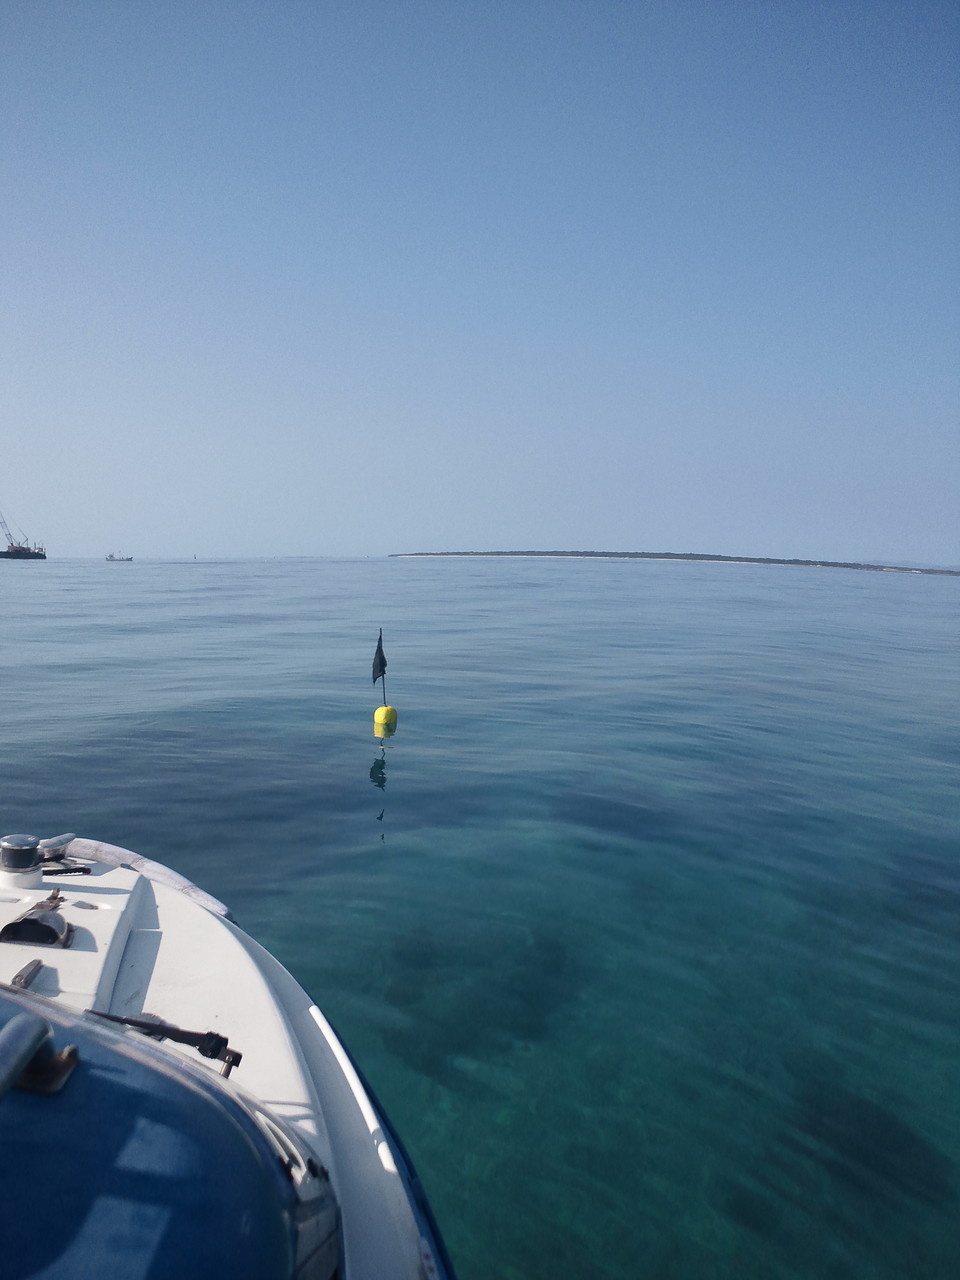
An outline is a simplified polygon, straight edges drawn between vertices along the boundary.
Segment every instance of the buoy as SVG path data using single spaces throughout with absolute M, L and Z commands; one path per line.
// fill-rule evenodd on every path
M 385 722 L 380 722 L 374 721 L 374 736 L 380 740 L 393 737 L 396 732 L 396 725 Z
M 374 713 L 374 723 L 377 728 L 389 728 L 390 733 L 396 732 L 397 728 L 397 707 L 377 707 Z

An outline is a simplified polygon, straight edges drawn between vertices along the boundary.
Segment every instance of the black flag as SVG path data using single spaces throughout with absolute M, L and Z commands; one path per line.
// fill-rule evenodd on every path
M 384 676 L 387 664 L 383 649 L 382 640 L 382 630 L 381 628 L 373 661 L 372 672 L 372 676 L 373 684 Z

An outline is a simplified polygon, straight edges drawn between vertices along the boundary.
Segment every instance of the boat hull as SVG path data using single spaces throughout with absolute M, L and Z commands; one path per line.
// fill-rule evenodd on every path
M 78 1043 L 91 1029 L 163 1059 L 169 1072 L 195 1080 L 198 1074 L 231 1106 L 258 1119 L 259 1129 L 302 1154 L 298 1163 L 326 1180 L 336 1207 L 338 1258 L 328 1267 L 330 1214 L 318 1216 L 314 1236 L 302 1247 L 317 1264 L 289 1274 L 319 1280 L 453 1280 L 452 1267 L 412 1164 L 340 1039 L 311 997 L 282 965 L 231 919 L 225 906 L 168 868 L 118 847 L 75 838 L 43 865 L 42 882 L 28 884 L 32 872 L 0 873 L 0 967 L 0 984 L 27 985 L 30 1000 L 77 1020 Z M 63 921 L 68 944 L 43 945 L 18 935 L 25 914 L 45 911 Z M 163 1027 L 213 1035 L 225 1047 L 216 1058 L 193 1043 L 143 1033 L 159 1022 Z M 189 1280 L 201 1274 L 178 1266 L 167 1273 Z M 88 1273 L 121 1274 L 98 1265 Z M 309 1217 L 301 1207 L 292 1216 L 305 1223 Z M 51 1269 L 50 1277 L 76 1273 Z M 205 1176 L 218 1177 L 216 1164 Z

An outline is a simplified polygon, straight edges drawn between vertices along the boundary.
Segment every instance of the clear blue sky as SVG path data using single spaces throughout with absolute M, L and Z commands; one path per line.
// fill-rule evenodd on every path
M 121 551 L 138 557 L 361 554 L 450 549 L 664 550 L 948 564 L 960 563 L 960 7 L 951 0 L 575 0 L 69 0 L 4 0 L 0 8 L 0 295 L 2 299 L 0 511 L 58 558 Z

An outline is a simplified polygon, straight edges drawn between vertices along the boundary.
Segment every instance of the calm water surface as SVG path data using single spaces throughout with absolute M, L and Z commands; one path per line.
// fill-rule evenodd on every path
M 637 561 L 372 559 L 108 564 L 82 561 L 2 564 L 2 827 L 46 836 L 70 829 L 165 861 L 229 903 L 242 925 L 280 957 L 338 1025 L 404 1137 L 429 1191 L 462 1280 L 585 1280 L 956 1279 L 960 1254 L 960 721 L 960 580 L 837 570 Z M 382 746 L 373 738 L 370 665 L 381 625 L 399 732 Z

